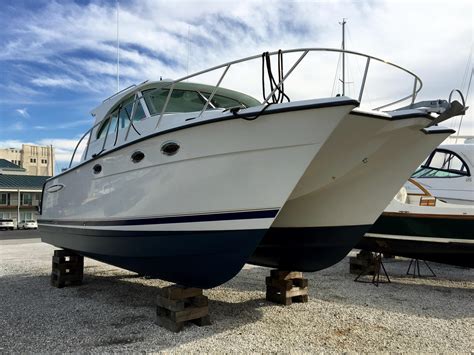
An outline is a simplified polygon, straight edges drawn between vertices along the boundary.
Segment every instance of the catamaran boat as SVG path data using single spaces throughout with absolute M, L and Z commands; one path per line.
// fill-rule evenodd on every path
M 440 200 L 449 203 L 467 205 L 474 205 L 474 184 L 472 174 L 474 171 L 474 144 L 445 144 L 441 145 L 432 152 L 425 161 L 415 172 L 412 177 L 432 194 Z M 416 193 L 418 188 L 414 184 L 406 183 L 405 187 L 408 193 Z
M 300 231 L 305 229 L 311 214 L 302 219 L 292 219 L 294 209 L 287 206 L 292 201 L 300 202 L 318 189 L 330 209 L 339 208 L 341 199 L 323 193 L 337 187 L 343 193 L 365 186 L 360 176 L 369 176 L 384 166 L 380 161 L 395 158 L 387 155 L 410 146 L 409 163 L 400 162 L 393 179 L 384 179 L 389 190 L 398 189 L 402 182 L 399 177 L 407 175 L 451 130 L 426 128 L 450 117 L 462 109 L 457 101 L 443 102 L 434 115 L 428 113 L 430 109 L 408 109 L 392 113 L 356 109 L 362 98 L 363 84 L 358 99 L 341 96 L 290 101 L 283 84 L 307 55 L 327 52 L 357 55 L 368 60 L 363 82 L 365 83 L 369 61 L 387 62 L 361 53 L 332 49 L 297 49 L 263 54 L 231 62 L 175 80 L 143 83 L 126 89 L 109 98 L 93 111 L 95 123 L 80 140 L 71 160 L 69 169 L 49 179 L 44 186 L 39 228 L 43 241 L 125 269 L 192 287 L 209 288 L 224 283 L 238 273 L 265 235 L 279 228 L 296 227 Z M 262 59 L 263 102 L 241 92 L 224 88 L 220 85 L 231 67 Z M 322 220 L 323 215 L 316 214 L 316 221 L 327 226 L 355 226 L 358 236 L 371 219 L 359 220 L 358 213 L 351 224 L 341 219 Z M 187 81 L 217 71 L 217 84 L 210 85 Z M 283 71 L 283 55 L 298 55 L 289 71 Z M 355 127 L 354 134 L 367 131 L 367 137 L 378 135 L 368 142 L 347 132 Z M 300 243 L 298 234 L 288 233 L 283 244 Z M 273 77 L 271 59 L 278 57 L 278 78 Z M 388 201 L 374 192 L 380 212 Z M 422 83 L 415 75 L 415 83 L 419 83 L 410 96 L 413 103 Z M 308 209 L 317 210 L 321 199 L 311 199 Z M 329 251 L 342 235 L 332 234 Z M 340 159 L 339 163 L 326 166 L 329 157 Z M 339 209 L 344 213 L 361 208 L 355 205 L 350 209 Z M 265 81 L 270 83 L 269 93 L 265 89 Z
M 415 193 L 407 193 L 407 189 L 403 187 L 357 246 L 357 248 L 407 257 L 466 267 L 474 267 L 474 205 L 451 204 L 444 202 L 434 196 L 422 185 L 413 179 L 409 179 L 410 184 L 419 190 Z

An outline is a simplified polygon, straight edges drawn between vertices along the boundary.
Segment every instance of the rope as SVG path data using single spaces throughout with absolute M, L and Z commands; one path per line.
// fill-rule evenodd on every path
M 283 75 L 284 71 L 283 58 L 283 53 L 281 49 L 280 49 L 277 56 L 278 60 L 277 64 L 278 70 L 278 84 L 272 72 L 271 63 L 271 57 L 269 52 L 262 53 L 262 85 L 263 99 L 265 102 L 267 95 L 266 96 L 265 80 L 265 65 L 270 86 L 270 90 L 272 103 L 283 103 L 285 98 L 289 103 L 291 101 L 284 91 Z M 281 86 L 277 85 L 281 82 Z

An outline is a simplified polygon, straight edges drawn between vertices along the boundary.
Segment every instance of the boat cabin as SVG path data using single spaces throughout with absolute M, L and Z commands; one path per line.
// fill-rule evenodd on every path
M 191 120 L 201 117 L 201 113 L 205 110 L 207 118 L 209 112 L 220 113 L 224 110 L 236 107 L 245 108 L 261 105 L 259 101 L 248 95 L 235 91 L 219 87 L 212 96 L 216 86 L 185 82 L 175 83 L 170 94 L 172 83 L 168 81 L 158 81 L 156 82 L 145 82 L 137 86 L 130 87 L 105 100 L 102 104 L 91 112 L 96 118 L 88 143 L 87 148 L 81 159 L 83 161 L 121 144 L 149 134 L 156 131 L 159 119 L 163 118 L 159 131 L 170 129 Z

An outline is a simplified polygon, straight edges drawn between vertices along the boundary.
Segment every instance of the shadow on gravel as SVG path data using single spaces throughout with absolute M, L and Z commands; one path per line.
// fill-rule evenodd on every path
M 443 319 L 461 319 L 474 317 L 474 307 L 465 307 L 473 295 L 474 270 L 454 267 L 442 264 L 430 263 L 438 277 L 414 277 L 406 274 L 410 260 L 396 259 L 386 261 L 385 266 L 392 283 L 382 283 L 377 287 L 370 283 L 362 283 L 354 282 L 356 275 L 349 274 L 349 263 L 347 257 L 344 260 L 330 268 L 312 273 L 304 273 L 304 277 L 309 279 L 309 292 L 310 300 L 316 300 L 353 306 L 371 308 L 408 315 L 427 316 Z M 243 292 L 256 291 L 265 291 L 265 277 L 270 275 L 269 268 L 243 269 L 236 278 L 222 286 Z M 361 279 L 371 282 L 372 276 L 366 276 Z M 422 274 L 426 275 L 428 270 L 422 269 Z M 381 275 L 381 281 L 386 279 Z
M 398 260 L 385 262 L 385 266 L 392 283 L 380 283 L 378 287 L 370 283 L 372 276 L 361 277 L 366 283 L 354 282 L 356 275 L 350 274 L 348 261 L 345 260 L 334 267 L 326 270 L 322 273 L 304 274 L 310 281 L 310 298 L 354 306 L 366 307 L 403 314 L 419 316 L 427 316 L 442 319 L 461 319 L 474 317 L 474 306 L 466 307 L 472 297 L 474 276 L 471 270 L 461 269 L 441 264 L 430 263 L 438 277 L 414 277 L 406 274 L 410 260 Z M 381 273 L 380 280 L 386 281 L 385 277 Z M 421 275 L 427 275 L 427 269 Z
M 49 286 L 49 275 L 40 275 L 36 276 L 25 274 L 0 277 L 0 337 L 1 349 L 24 352 L 55 352 L 126 351 L 128 346 L 135 351 L 139 348 L 149 351 L 158 351 L 207 337 L 213 336 L 258 320 L 263 316 L 259 308 L 271 305 L 259 298 L 239 303 L 216 301 L 210 295 L 209 304 L 212 326 L 199 327 L 190 324 L 180 333 L 174 334 L 154 324 L 155 316 L 155 299 L 158 287 L 170 284 L 159 280 L 147 280 L 124 271 L 123 275 L 98 275 L 90 274 L 92 267 L 85 274 L 83 285 L 59 289 Z

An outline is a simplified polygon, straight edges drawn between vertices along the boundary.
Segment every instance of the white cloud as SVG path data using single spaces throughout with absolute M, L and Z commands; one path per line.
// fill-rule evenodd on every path
M 16 112 L 22 116 L 22 117 L 27 118 L 30 116 L 27 110 L 27 108 L 20 108 L 15 110 L 17 111 Z
M 425 83 L 419 99 L 447 98 L 450 90 L 462 82 L 465 63 L 472 45 L 472 3 L 468 1 L 394 1 L 272 2 L 271 6 L 266 1 L 191 1 L 181 2 L 179 6 L 169 1 L 133 0 L 120 3 L 121 81 L 122 87 L 147 79 L 176 78 L 186 75 L 189 60 L 189 73 L 231 60 L 271 50 L 301 47 L 339 47 L 341 43 L 341 30 L 338 22 L 344 17 L 348 18 L 347 48 L 388 59 L 417 73 Z M 29 89 L 32 97 L 42 88 L 57 88 L 75 91 L 88 91 L 100 101 L 116 90 L 116 51 L 115 2 L 102 2 L 79 5 L 75 3 L 53 1 L 35 13 L 25 12 L 12 20 L 5 45 L 0 54 L 0 60 L 14 61 L 18 58 L 47 66 L 49 70 L 26 73 L 28 85 L 11 84 L 21 100 L 28 100 L 24 91 Z M 330 95 L 337 61 L 337 55 L 327 64 L 308 66 L 310 74 L 293 79 L 293 90 L 289 84 L 286 89 L 294 91 L 294 95 Z M 411 90 L 411 82 L 394 80 L 389 75 L 381 74 L 376 84 L 373 76 L 368 77 L 366 98 L 374 102 L 381 97 L 398 97 Z M 258 63 L 248 81 L 243 71 L 231 72 L 223 84 L 247 91 L 260 98 Z M 359 79 L 365 62 L 348 59 L 349 81 L 356 81 L 349 87 L 353 95 L 360 84 Z M 468 126 L 472 120 L 472 109 L 464 119 Z M 318 78 L 314 68 L 323 73 Z M 371 73 L 377 67 L 371 65 Z

